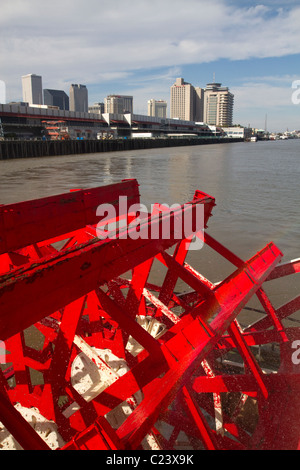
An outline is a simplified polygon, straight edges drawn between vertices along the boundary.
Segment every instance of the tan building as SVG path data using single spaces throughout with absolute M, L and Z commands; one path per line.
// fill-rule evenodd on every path
M 163 118 L 167 118 L 167 102 L 162 100 L 156 100 L 152 99 L 148 101 L 148 116 Z
M 198 87 L 196 88 L 189 83 L 185 82 L 183 78 L 177 78 L 175 84 L 171 88 L 171 108 L 170 115 L 171 119 L 180 119 L 188 121 L 203 121 L 203 89 Z
M 214 125 L 222 127 L 228 127 L 232 126 L 233 114 L 234 95 L 230 93 L 228 87 L 222 87 L 220 83 L 208 83 L 204 91 L 204 122 L 210 125 Z
M 194 98 L 193 100 L 194 92 L 194 88 L 191 84 L 184 82 L 184 78 L 177 78 L 175 84 L 171 88 L 171 103 L 170 118 L 173 119 L 175 118 L 189 121 L 193 121 L 194 109 Z
M 106 97 L 104 101 L 104 105 L 105 113 L 114 114 L 126 114 L 133 113 L 133 96 L 121 95 L 110 95 Z

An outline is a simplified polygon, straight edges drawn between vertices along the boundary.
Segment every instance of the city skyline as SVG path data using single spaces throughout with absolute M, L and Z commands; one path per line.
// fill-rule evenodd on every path
M 20 101 L 22 96 L 20 77 L 28 73 L 35 73 L 43 76 L 43 88 L 63 90 L 68 94 L 70 83 L 84 83 L 89 91 L 89 105 L 103 101 L 105 96 L 116 94 L 134 96 L 134 109 L 137 114 L 147 114 L 148 99 L 166 100 L 170 109 L 170 87 L 178 77 L 184 77 L 187 82 L 202 88 L 214 80 L 227 86 L 235 97 L 233 123 L 264 129 L 266 121 L 269 131 L 295 130 L 300 128 L 300 106 L 292 102 L 293 86 L 300 77 L 300 30 L 300 8 L 297 1 L 261 1 L 213 0 L 209 3 L 198 0 L 153 2 L 132 0 L 129 7 L 119 0 L 114 2 L 87 0 L 83 13 L 78 0 L 46 3 L 41 10 L 37 0 L 17 0 L 2 6 L 0 20 L 2 35 L 0 79 L 6 83 L 7 101 Z M 59 5 L 60 16 L 56 14 Z
M 214 83 L 207 84 L 206 88 L 195 87 L 191 84 L 184 81 L 184 78 L 176 78 L 176 82 L 170 87 L 170 118 L 198 122 L 203 122 L 209 125 L 215 125 L 221 127 L 229 127 L 233 125 L 232 117 L 234 97 L 230 92 L 228 87 L 221 86 L 221 83 Z M 41 105 L 45 106 L 56 107 L 61 110 L 66 110 L 82 112 L 89 112 L 119 114 L 125 114 L 129 113 L 134 114 L 133 103 L 134 97 L 126 95 L 109 95 L 101 102 L 91 104 L 88 100 L 88 88 L 83 84 L 71 84 L 69 88 L 69 97 L 63 90 L 49 89 L 43 89 L 42 84 L 43 77 L 35 74 L 29 74 L 21 77 L 23 94 L 22 100 L 9 102 L 8 104 L 20 103 L 25 105 Z M 157 100 L 153 98 L 148 101 L 148 109 L 147 115 L 164 118 L 168 117 L 167 110 L 168 102 L 164 100 Z M 214 97 L 220 95 L 215 104 L 213 104 L 214 111 L 213 115 L 206 113 L 206 101 L 208 107 L 210 99 L 209 96 L 211 93 Z M 228 103 L 228 96 L 231 97 Z

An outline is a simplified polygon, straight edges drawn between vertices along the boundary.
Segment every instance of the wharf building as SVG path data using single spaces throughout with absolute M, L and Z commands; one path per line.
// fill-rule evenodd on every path
M 204 91 L 204 122 L 209 125 L 213 125 L 221 127 L 232 127 L 233 116 L 234 96 L 229 90 L 228 87 L 222 87 L 220 83 L 208 83 Z
M 23 98 L 23 102 L 26 102 L 30 105 L 36 104 L 37 105 L 43 105 L 43 98 L 42 81 L 42 77 L 38 75 L 34 74 L 30 74 L 22 76 L 22 86 Z
M 88 111 L 88 91 L 86 86 L 85 85 L 77 84 L 71 84 L 70 88 L 69 99 L 69 107 L 70 111 L 87 113 Z
M 215 137 L 211 130 L 206 124 L 183 120 L 140 115 L 129 113 L 125 114 L 80 112 L 61 110 L 56 107 L 51 107 L 44 105 L 33 105 L 29 107 L 27 103 L 21 102 L 20 103 L 0 104 L 0 119 L 5 139 L 30 140 L 59 140 L 63 137 L 72 140 L 92 140 L 106 138 L 128 139 L 133 138 L 175 138 L 184 136 L 188 138 L 193 137 L 208 138 Z
M 175 84 L 171 86 L 170 95 L 170 101 L 171 105 L 170 114 L 171 119 L 181 119 L 190 121 L 203 122 L 203 89 L 199 87 L 195 87 L 189 83 L 185 82 L 183 78 L 177 78 Z
M 163 118 L 167 118 L 167 102 L 163 100 L 158 100 L 152 99 L 148 101 L 148 116 Z

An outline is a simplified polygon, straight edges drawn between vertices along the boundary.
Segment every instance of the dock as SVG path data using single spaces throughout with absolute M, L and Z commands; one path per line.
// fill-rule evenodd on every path
M 181 138 L 141 138 L 127 139 L 121 138 L 117 139 L 89 140 L 43 141 L 24 141 L 20 140 L 12 141 L 0 141 L 0 160 L 23 158 L 33 158 L 57 156 L 109 152 L 139 150 L 157 148 L 177 147 L 195 145 L 221 144 L 237 142 L 241 142 L 241 139 L 212 137 L 201 137 L 189 138 L 183 137 Z

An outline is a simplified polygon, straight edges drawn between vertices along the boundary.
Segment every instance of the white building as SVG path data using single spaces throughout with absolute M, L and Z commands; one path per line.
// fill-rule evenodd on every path
M 223 127 L 223 131 L 224 131 L 227 137 L 232 138 L 248 139 L 251 137 L 252 133 L 252 129 L 239 126 L 235 126 L 233 127 Z
M 103 114 L 105 111 L 104 107 L 104 103 L 100 103 L 94 103 L 94 105 L 89 106 L 88 111 L 89 113 L 98 114 Z
M 42 77 L 38 75 L 33 74 L 29 74 L 21 77 L 22 78 L 23 101 L 28 103 L 30 105 L 35 104 L 40 105 L 44 104 L 43 103 Z

